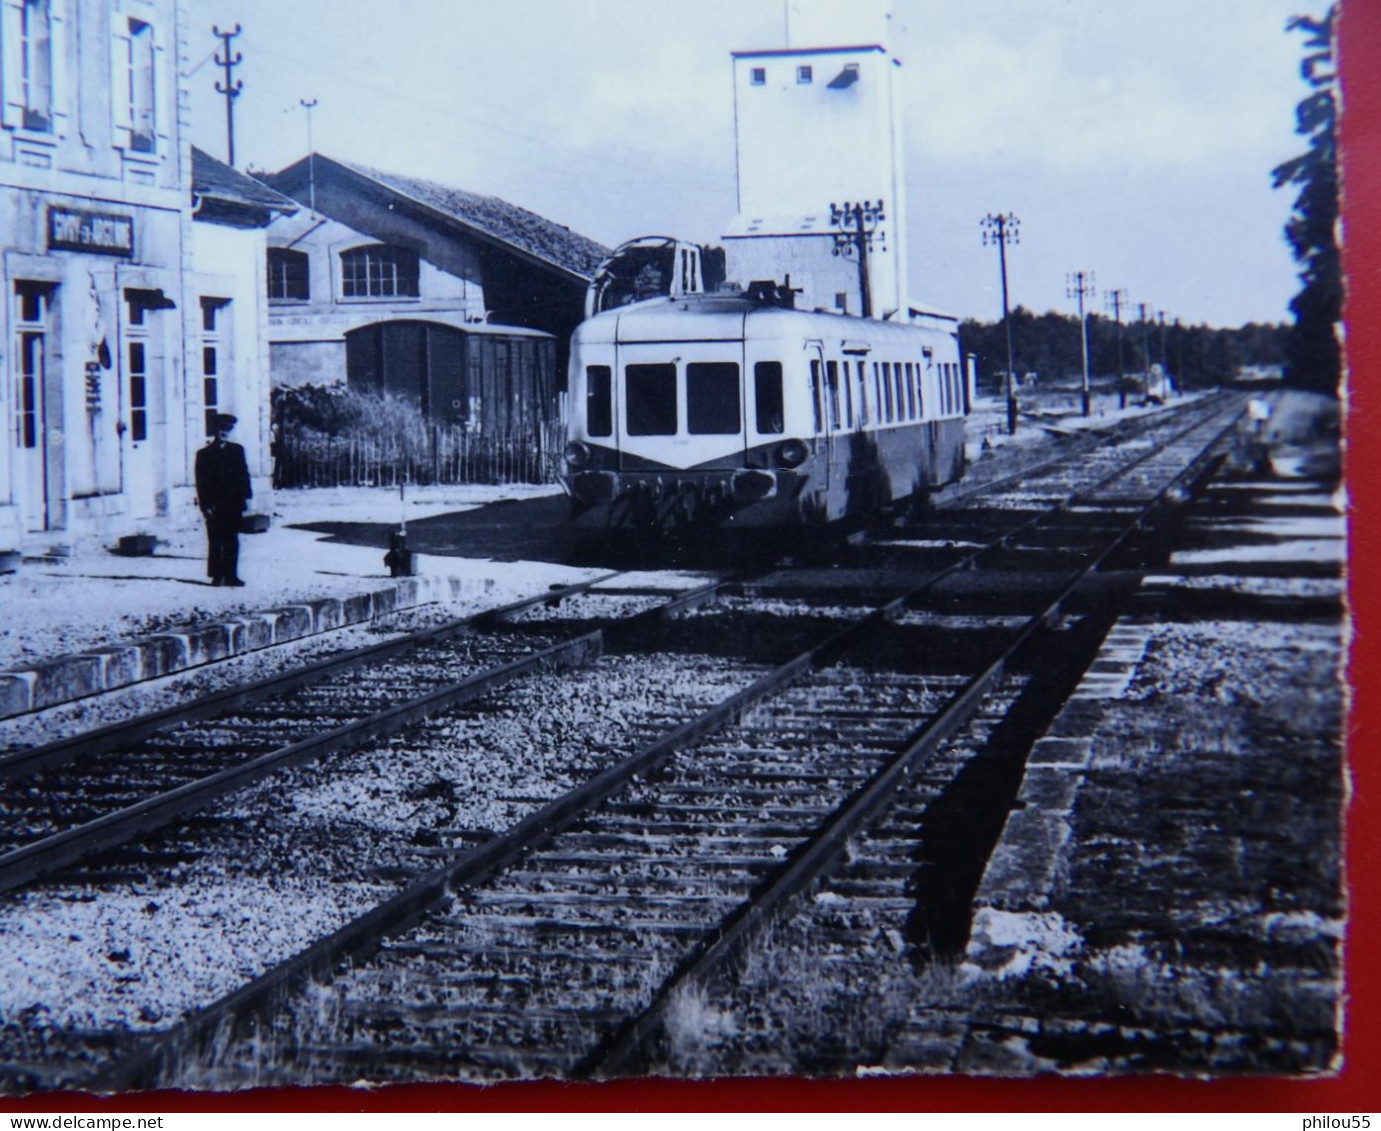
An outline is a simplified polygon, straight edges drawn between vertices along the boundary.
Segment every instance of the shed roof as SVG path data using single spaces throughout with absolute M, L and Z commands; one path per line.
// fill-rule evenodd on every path
M 570 229 L 497 197 L 479 194 L 421 178 L 401 175 L 351 162 L 315 154 L 320 177 L 323 165 L 336 167 L 381 186 L 388 191 L 423 208 L 442 221 L 457 224 L 480 235 L 586 282 L 591 279 L 610 249 Z M 306 166 L 310 156 L 275 175 L 274 180 L 287 185 L 290 172 Z

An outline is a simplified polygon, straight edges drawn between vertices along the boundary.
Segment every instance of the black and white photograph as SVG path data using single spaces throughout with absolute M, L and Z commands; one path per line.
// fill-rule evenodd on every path
M 396 0 L 0 0 L 0 1098 L 431 1083 L 903 1076 L 1336 1080 L 1347 1062 L 1347 522 L 1339 4 L 1320 0 L 969 0 Z

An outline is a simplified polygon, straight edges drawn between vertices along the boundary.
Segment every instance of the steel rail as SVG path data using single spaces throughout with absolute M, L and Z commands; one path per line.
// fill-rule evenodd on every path
M 602 634 L 596 631 L 482 672 L 375 713 L 164 792 L 29 843 L 0 856 L 0 892 L 9 891 L 102 850 L 109 849 L 162 826 L 281 769 L 360 747 L 366 742 L 473 699 L 535 671 L 562 669 L 588 663 L 602 652 Z
M 118 749 L 181 725 L 205 720 L 276 695 L 292 692 L 342 671 L 386 659 L 416 647 L 456 637 L 482 628 L 485 618 L 507 610 L 510 616 L 526 608 L 556 603 L 621 575 L 618 571 L 512 603 L 497 610 L 489 610 L 393 640 L 365 646 L 304 665 L 297 669 L 201 696 L 191 702 L 0 757 L 0 780 L 18 778 Z
M 791 855 L 783 868 L 758 896 L 739 908 L 695 950 L 661 986 L 647 1009 L 601 1046 L 597 1047 L 574 1074 L 579 1077 L 607 1078 L 630 1075 L 646 1068 L 649 1050 L 663 1032 L 665 1013 L 685 987 L 707 987 L 724 968 L 747 950 L 768 926 L 780 918 L 794 900 L 835 864 L 851 838 L 883 810 L 920 760 L 930 755 L 965 723 L 1014 661 L 1058 615 L 1087 579 L 1145 523 L 1150 515 L 1191 482 L 1195 490 L 1214 473 L 1224 457 L 1213 457 L 1212 451 L 1237 422 L 1236 416 L 1205 445 L 1199 456 L 1143 506 L 1091 560 L 1075 570 L 1053 599 L 1021 627 L 1000 654 L 953 696 L 930 722 L 819 828 L 818 832 Z
M 1115 431 L 1113 427 L 1080 430 L 1070 435 L 1071 442 L 1087 435 L 1093 442 L 1080 447 L 1091 452 L 1107 441 L 1118 443 L 1150 431 L 1176 415 L 1207 404 L 1210 410 L 1200 419 L 1199 424 L 1217 414 L 1219 402 L 1235 394 L 1223 392 L 1184 408 L 1166 408 L 1135 420 L 1125 433 Z M 1020 468 L 1015 472 L 977 483 L 961 486 L 937 501 L 936 510 L 949 510 L 980 495 L 1041 474 L 1068 461 L 1072 444 L 1053 457 Z
M 289 992 L 316 977 L 327 976 L 341 961 L 369 955 L 387 938 L 404 932 L 447 900 L 454 889 L 479 884 L 516 860 L 546 843 L 635 778 L 651 774 L 683 748 L 708 735 L 818 667 L 830 663 L 872 627 L 896 614 L 908 602 L 965 564 L 959 562 L 837 632 L 681 726 L 517 822 L 508 831 L 425 874 L 402 891 L 161 1034 L 141 1039 L 134 1049 L 77 1086 L 100 1093 L 164 1085 L 185 1050 L 207 1048 L 224 1029 L 247 1023 Z M 676 600 L 695 601 L 720 583 L 686 593 Z M 1066 499 L 1049 510 L 1055 514 L 1068 503 Z M 1140 457 L 1127 466 L 1138 466 L 1145 457 Z

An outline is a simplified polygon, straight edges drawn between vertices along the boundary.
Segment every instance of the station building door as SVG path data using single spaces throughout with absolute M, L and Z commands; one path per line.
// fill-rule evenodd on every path
M 26 531 L 37 532 L 48 530 L 55 513 L 50 511 L 49 432 L 50 369 L 49 356 L 54 339 L 52 314 L 55 285 L 17 280 L 15 284 L 14 409 L 13 433 L 16 446 L 16 494 Z M 53 411 L 60 414 L 60 396 L 55 391 Z

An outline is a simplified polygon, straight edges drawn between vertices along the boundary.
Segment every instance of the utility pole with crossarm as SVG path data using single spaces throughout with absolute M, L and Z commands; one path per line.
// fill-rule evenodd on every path
M 1123 329 L 1121 319 L 1122 311 L 1128 300 L 1128 292 L 1122 288 L 1105 291 L 1105 302 L 1113 314 L 1116 325 L 1117 357 L 1117 380 L 1119 399 L 1119 408 L 1125 409 L 1127 400 L 1127 392 L 1125 383 Z
M 1019 219 L 1013 214 L 989 214 L 980 221 L 983 232 L 983 244 L 996 244 L 999 252 L 1002 291 L 1003 319 L 1006 334 L 1007 366 L 1006 392 L 1008 435 L 1014 434 L 1016 429 L 1017 410 L 1006 260 L 1006 246 L 1019 242 Z
M 841 206 L 832 202 L 830 206 L 830 221 L 835 230 L 832 255 L 847 257 L 855 254 L 858 264 L 862 317 L 873 317 L 868 266 L 868 254 L 875 238 L 882 242 L 886 236 L 878 230 L 881 223 L 886 219 L 883 200 L 879 199 L 875 204 L 870 201 L 854 203 L 847 201 Z
M 216 91 L 225 97 L 228 147 L 228 164 L 233 167 L 235 162 L 233 105 L 243 88 L 243 81 L 236 79 L 232 80 L 233 69 L 241 63 L 243 56 L 238 52 L 231 53 L 230 41 L 241 34 L 241 26 L 237 23 L 232 31 L 223 32 L 213 24 L 213 36 L 223 40 L 223 57 L 217 56 L 213 61 L 224 69 L 225 77 L 224 85 L 218 80 L 215 85 Z
M 1093 273 L 1080 270 L 1067 274 L 1067 296 L 1077 298 L 1080 327 L 1082 366 L 1081 401 L 1083 417 L 1089 417 L 1091 409 L 1088 328 L 1084 299 L 1096 293 Z

